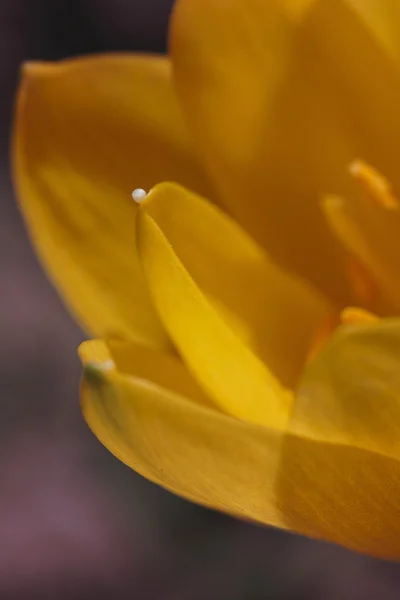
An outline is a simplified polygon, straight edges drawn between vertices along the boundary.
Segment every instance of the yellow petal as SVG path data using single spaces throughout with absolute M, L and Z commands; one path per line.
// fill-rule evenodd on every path
M 400 46 L 399 42 L 400 22 L 400 5 L 394 0 L 329 0 L 324 2 L 317 2 L 309 18 L 309 28 L 313 30 L 316 50 L 331 71 L 336 82 L 336 100 L 346 102 L 350 132 L 356 142 L 359 151 L 355 156 L 363 156 L 367 161 L 383 171 L 395 186 L 400 186 L 400 180 L 397 157 L 400 151 L 400 114 L 398 108 L 400 100 Z M 339 37 L 337 31 L 342 32 Z M 331 188 L 336 192 L 338 188 Z
M 400 558 L 400 510 L 398 504 L 400 489 L 400 470 L 398 461 L 380 454 L 331 440 L 319 441 L 314 431 L 299 433 L 283 434 L 271 429 L 239 421 L 204 405 L 194 381 L 190 385 L 193 397 L 185 395 L 190 377 L 178 360 L 168 357 L 174 365 L 176 379 L 165 382 L 165 370 L 158 364 L 160 353 L 147 351 L 147 357 L 140 362 L 140 351 L 127 345 L 119 352 L 115 370 L 93 371 L 93 363 L 111 356 L 110 350 L 97 342 L 88 342 L 81 349 L 85 372 L 82 389 L 82 400 L 84 415 L 93 432 L 114 455 L 143 476 L 177 494 L 200 504 L 243 518 L 340 543 L 360 551 L 390 558 Z M 317 406 L 322 396 L 312 397 Z M 322 407 L 317 416 L 324 415 Z M 121 372 L 122 364 L 128 373 Z
M 400 17 L 400 4 L 392 0 L 347 0 L 349 5 L 369 29 L 372 34 L 394 60 L 399 61 L 400 57 L 399 29 Z
M 307 367 L 300 383 L 292 418 L 293 431 L 328 442 L 345 444 L 391 456 L 396 459 L 400 459 L 400 371 L 398 367 L 400 348 L 400 319 L 393 318 L 353 323 L 339 327 L 329 341 L 312 362 Z
M 177 376 L 166 388 L 165 372 L 159 363 L 160 353 L 154 352 L 143 379 L 143 362 L 138 369 L 136 361 L 140 351 L 126 345 L 124 363 L 129 370 L 129 375 L 120 371 L 98 373 L 97 381 L 93 378 L 91 365 L 99 356 L 99 342 L 88 342 L 80 349 L 84 365 L 90 363 L 82 384 L 82 402 L 84 415 L 93 432 L 107 448 L 121 460 L 142 475 L 179 495 L 196 502 L 240 517 L 253 519 L 283 527 L 284 523 L 276 506 L 273 485 L 279 454 L 280 434 L 275 431 L 241 422 L 204 405 L 193 380 L 190 384 L 194 396 L 187 396 L 190 377 L 178 360 L 168 357 L 171 365 L 175 360 L 174 369 Z M 152 374 L 150 382 L 146 377 L 151 368 Z
M 333 0 L 231 0 L 178 0 L 172 23 L 171 42 L 175 78 L 184 109 L 209 171 L 218 186 L 223 201 L 246 228 L 280 260 L 308 277 L 338 300 L 348 302 L 349 294 L 335 244 L 323 221 L 318 205 L 320 195 L 327 192 L 344 193 L 347 187 L 345 176 L 347 163 L 360 153 L 379 166 L 390 162 L 389 177 L 398 176 L 398 156 L 400 152 L 400 90 L 398 73 L 388 54 L 350 2 Z
M 23 213 L 43 263 L 72 310 L 92 334 L 106 336 L 128 336 L 140 342 L 157 346 L 166 346 L 166 337 L 151 305 L 138 262 L 135 247 L 135 230 L 136 208 L 131 197 L 132 190 L 137 187 L 148 188 L 167 177 L 173 177 L 199 189 L 207 187 L 193 157 L 171 85 L 170 66 L 166 59 L 142 56 L 116 55 L 72 60 L 56 64 L 28 65 L 22 80 L 18 101 L 14 137 L 14 177 Z
M 312 339 L 327 311 L 325 303 L 305 285 L 281 272 L 247 234 L 214 206 L 174 184 L 163 184 L 153 189 L 141 205 L 138 218 L 138 247 L 140 257 L 154 302 L 163 324 L 196 377 L 223 408 L 238 417 L 265 423 L 273 423 L 275 418 L 284 420 L 288 404 L 287 393 L 281 386 L 293 385 L 302 367 Z
M 400 373 L 398 366 L 400 351 L 400 319 L 388 319 L 339 327 L 326 346 L 306 370 L 299 388 L 290 423 L 291 436 L 287 438 L 282 457 L 282 473 L 288 467 L 291 471 L 285 473 L 291 480 L 290 484 L 286 481 L 280 485 L 280 497 L 284 500 L 282 510 L 292 505 L 288 495 L 293 486 L 298 486 L 300 498 L 292 517 L 295 524 L 297 511 L 301 514 L 309 513 L 309 525 L 318 536 L 326 537 L 364 552 L 389 557 L 400 557 L 400 510 L 398 500 L 400 489 Z
M 276 487 L 277 503 L 285 518 L 286 527 L 303 534 L 337 543 L 359 552 L 379 557 L 400 560 L 400 512 L 398 500 L 400 491 L 400 465 L 399 461 L 375 451 L 362 449 L 353 445 L 312 440 L 303 436 L 287 435 L 281 451 L 280 477 Z M 317 400 L 323 402 L 324 398 L 320 396 Z
M 348 307 L 342 311 L 340 315 L 340 319 L 341 323 L 349 325 L 356 324 L 363 324 L 376 323 L 380 319 L 376 315 L 370 312 L 365 310 L 358 307 Z
M 211 399 L 207 397 L 187 371 L 178 357 L 153 349 L 135 345 L 131 343 L 119 340 L 110 340 L 106 342 L 101 340 L 93 340 L 82 343 L 79 349 L 79 355 L 84 365 L 86 378 L 97 371 L 98 380 L 103 372 L 120 372 L 128 377 L 132 376 L 141 380 L 175 392 L 199 404 L 216 408 Z

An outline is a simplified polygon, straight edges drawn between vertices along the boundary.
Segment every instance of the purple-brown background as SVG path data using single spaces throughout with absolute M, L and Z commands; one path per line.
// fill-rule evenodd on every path
M 148 483 L 114 459 L 91 434 L 80 416 L 78 400 L 79 366 L 75 350 L 84 335 L 71 320 L 41 270 L 30 247 L 14 202 L 9 176 L 8 152 L 13 100 L 21 62 L 27 59 L 53 59 L 91 52 L 115 50 L 165 51 L 166 25 L 173 0 L 0 0 L 0 239 L 1 247 L 0 342 L 0 599 L 104 599 L 133 598 L 155 600 L 258 600 L 268 599 L 387 600 L 400 598 L 400 567 L 359 556 L 339 548 L 248 525 L 189 504 Z

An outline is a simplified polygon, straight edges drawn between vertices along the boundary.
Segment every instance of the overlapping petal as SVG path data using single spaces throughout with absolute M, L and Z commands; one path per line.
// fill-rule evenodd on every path
M 280 426 L 285 420 L 290 400 L 287 389 L 294 385 L 316 332 L 327 315 L 328 308 L 325 302 L 305 284 L 281 272 L 254 241 L 219 209 L 175 184 L 164 184 L 153 189 L 141 206 L 138 217 L 138 251 L 153 300 L 164 326 L 198 380 L 225 410 L 244 419 Z
M 329 442 L 345 444 L 400 459 L 400 372 L 398 368 L 398 362 L 400 354 L 400 320 L 396 317 L 358 324 L 341 326 L 314 360 L 307 366 L 301 381 L 292 420 L 292 425 L 296 432 Z
M 324 416 L 321 391 L 303 388 L 288 431 L 284 432 L 235 419 L 214 408 L 177 358 L 163 356 L 160 352 L 148 350 L 141 357 L 141 350 L 129 344 L 114 344 L 114 348 L 95 341 L 85 343 L 80 350 L 85 370 L 82 391 L 83 411 L 88 424 L 103 444 L 123 462 L 148 479 L 187 499 L 235 516 L 337 542 L 360 551 L 390 558 L 400 557 L 400 511 L 397 500 L 400 489 L 400 468 L 398 460 L 372 448 L 362 448 L 334 430 L 337 425 L 343 426 L 347 437 L 350 431 L 362 431 L 362 422 L 353 420 L 351 406 L 348 413 L 350 419 L 342 419 L 347 407 L 328 406 L 328 417 Z M 301 419 L 312 406 L 316 413 L 316 425 L 309 429 Z M 113 358 L 114 368 L 102 369 L 101 364 Z M 376 430 L 372 419 L 367 416 L 368 425 Z M 180 375 L 169 379 L 168 370 Z M 311 405 L 306 406 L 304 398 L 307 394 Z M 329 385 L 333 378 L 321 380 Z M 310 370 L 308 382 L 313 375 Z
M 278 462 L 281 433 L 242 422 L 205 405 L 200 391 L 183 366 L 177 359 L 167 358 L 180 376 L 170 380 L 168 387 L 159 362 L 160 353 L 148 351 L 148 359 L 151 354 L 151 379 L 143 378 L 143 367 L 135 361 L 140 352 L 129 346 L 122 348 L 114 370 L 106 372 L 97 371 L 97 379 L 93 375 L 93 363 L 98 364 L 99 354 L 105 359 L 104 349 L 97 341 L 85 343 L 80 351 L 86 370 L 82 388 L 83 412 L 90 427 L 103 444 L 121 460 L 147 478 L 190 500 L 241 517 L 284 526 L 284 522 L 275 502 L 274 481 Z M 119 370 L 120 362 L 129 370 L 128 374 Z M 193 396 L 187 395 L 190 386 Z
M 365 21 L 371 6 L 382 5 L 381 15 L 388 14 L 390 1 L 366 3 L 344 0 L 231 0 L 178 0 L 172 26 L 171 43 L 177 89 L 188 121 L 202 151 L 202 156 L 219 189 L 224 202 L 245 227 L 276 256 L 286 264 L 305 274 L 338 300 L 348 299 L 348 292 L 335 245 L 319 212 L 318 199 L 323 192 L 345 193 L 347 185 L 345 174 L 347 162 L 361 154 L 379 167 L 388 166 L 387 174 L 394 183 L 398 181 L 397 157 L 400 149 L 400 89 L 398 68 L 381 40 L 386 34 L 382 24 L 379 33 L 373 29 L 374 18 Z
M 167 59 L 146 56 L 110 55 L 68 61 L 52 65 L 28 65 L 19 93 L 14 138 L 14 176 L 23 213 L 40 256 L 63 296 L 84 325 L 93 335 L 130 337 L 146 344 L 163 347 L 169 342 L 152 307 L 142 276 L 135 249 L 135 229 L 136 207 L 130 196 L 134 187 L 150 187 L 166 177 L 183 181 L 195 189 L 206 190 L 207 184 L 191 150 L 171 84 L 170 65 Z
M 308 527 L 313 528 L 315 534 L 367 553 L 394 558 L 400 558 L 400 511 L 397 499 L 400 489 L 400 379 L 398 365 L 400 353 L 400 319 L 386 319 L 379 321 L 340 327 L 305 372 L 298 390 L 289 428 L 292 435 L 286 438 L 282 454 L 280 497 L 283 501 L 282 510 L 291 516 L 294 526 L 298 515 L 308 515 Z M 289 496 L 293 487 L 297 487 L 297 503 L 293 504 Z
M 398 62 L 400 59 L 400 45 L 398 32 L 400 19 L 400 4 L 394 0 L 347 0 L 348 4 L 369 30 L 392 59 Z

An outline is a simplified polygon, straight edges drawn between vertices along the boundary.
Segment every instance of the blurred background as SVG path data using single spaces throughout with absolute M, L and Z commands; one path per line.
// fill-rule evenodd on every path
M 29 59 L 49 60 L 87 53 L 118 50 L 165 52 L 167 23 L 173 0 L 0 0 L 0 240 L 1 246 L 0 379 L 0 600 L 37 598 L 59 600 L 92 598 L 116 600 L 127 598 L 157 600 L 261 600 L 265 599 L 388 600 L 400 598 L 400 566 L 363 557 L 333 546 L 246 524 L 189 504 L 147 482 L 113 458 L 91 434 L 80 416 L 78 396 L 80 369 L 75 350 L 84 335 L 71 320 L 41 270 L 30 247 L 17 210 L 10 183 L 8 153 L 13 101 L 22 61 Z

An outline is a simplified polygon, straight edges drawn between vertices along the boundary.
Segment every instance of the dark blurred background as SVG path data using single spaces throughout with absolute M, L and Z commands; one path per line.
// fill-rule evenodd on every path
M 78 401 L 79 366 L 75 350 L 84 335 L 72 321 L 40 269 L 30 247 L 15 204 L 9 178 L 8 150 L 13 101 L 21 63 L 29 58 L 47 60 L 88 53 L 114 50 L 165 51 L 167 23 L 173 0 L 0 0 L 0 238 L 1 248 L 0 341 L 0 600 L 47 598 L 54 600 L 91 598 L 116 600 L 127 598 L 158 600 L 260 600 L 267 599 L 388 600 L 400 598 L 400 566 L 356 555 L 343 549 L 243 523 L 186 503 L 146 481 L 119 463 L 96 441 L 81 418 Z

